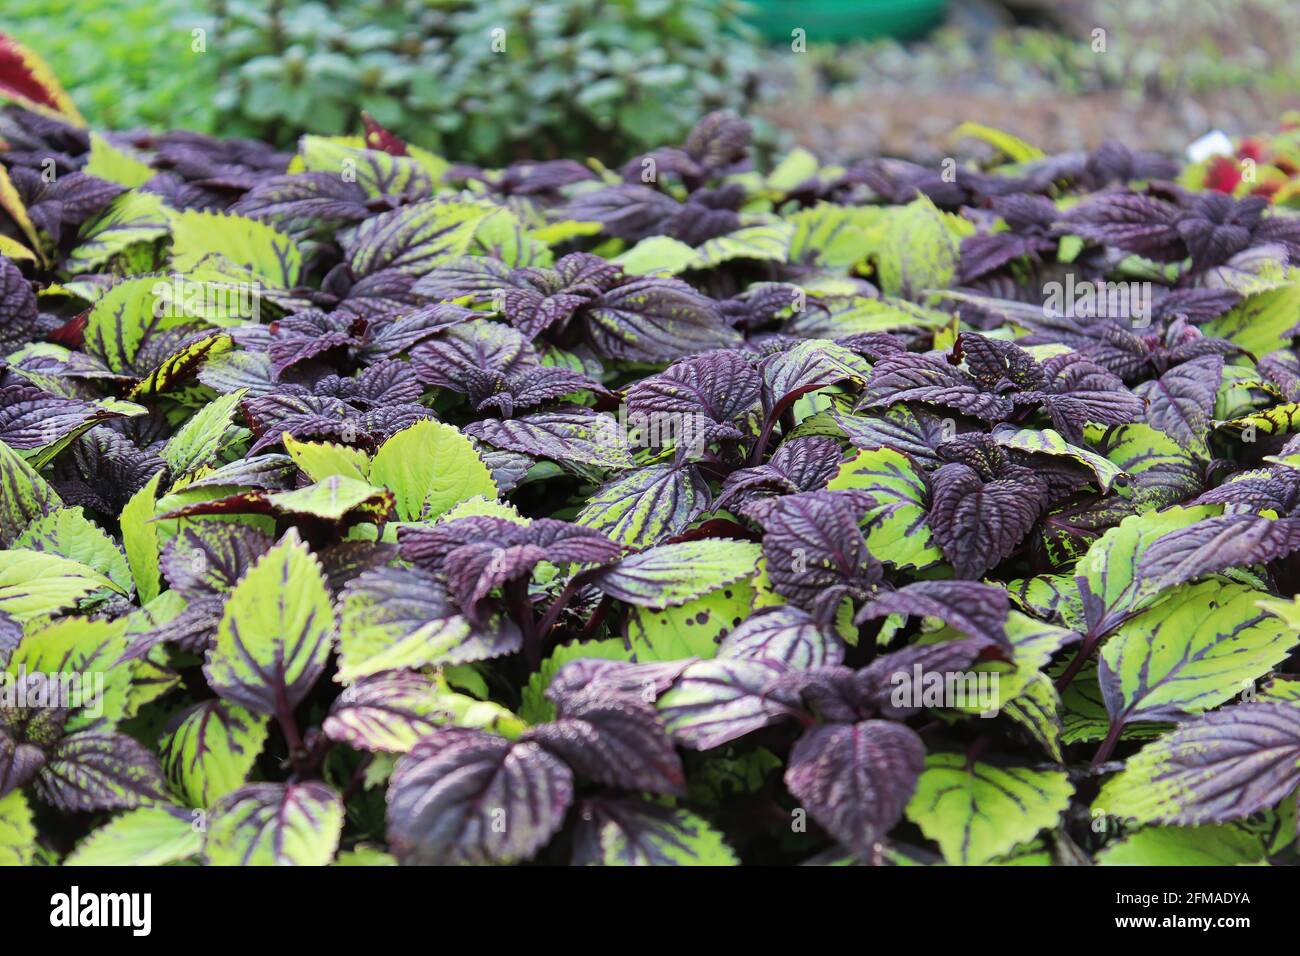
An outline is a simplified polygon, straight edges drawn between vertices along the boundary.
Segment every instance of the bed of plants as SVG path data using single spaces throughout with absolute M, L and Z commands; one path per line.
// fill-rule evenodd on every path
M 717 108 L 741 109 L 753 99 L 763 53 L 733 0 L 190 0 L 11 0 L 0 17 L 0 28 L 42 52 L 84 113 L 98 124 L 119 129 L 147 126 L 262 138 L 292 149 L 299 133 L 348 134 L 360 125 L 360 104 L 386 126 L 408 131 L 408 141 L 467 161 L 500 163 L 515 157 L 552 158 L 573 154 L 611 159 L 686 135 L 694 118 Z
M 1299 755 L 1300 362 L 1292 346 L 1300 316 L 1300 218 L 1261 197 L 1187 190 L 1169 159 L 1114 142 L 1086 155 L 1051 156 L 986 129 L 1006 161 L 985 169 L 874 160 L 837 168 L 797 152 L 770 169 L 752 164 L 749 125 L 731 114 L 706 115 L 685 138 L 610 167 L 574 159 L 469 167 L 421 150 L 371 120 L 357 137 L 304 137 L 294 151 L 185 133 L 119 135 L 80 128 L 51 82 L 7 45 L 0 121 L 0 665 L 0 862 L 282 864 L 623 863 L 1130 864 L 1295 862 Z

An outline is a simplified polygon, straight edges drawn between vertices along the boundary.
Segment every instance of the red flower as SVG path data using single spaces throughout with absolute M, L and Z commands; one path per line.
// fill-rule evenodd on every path
M 1232 193 L 1241 181 L 1242 174 L 1237 162 L 1228 157 L 1216 156 L 1210 160 L 1206 170 L 1205 186 L 1210 189 L 1226 193 Z
M 1264 143 L 1256 139 L 1250 138 L 1241 140 L 1237 152 L 1238 157 L 1243 159 L 1248 158 L 1258 162 L 1262 162 L 1267 152 L 1267 148 Z

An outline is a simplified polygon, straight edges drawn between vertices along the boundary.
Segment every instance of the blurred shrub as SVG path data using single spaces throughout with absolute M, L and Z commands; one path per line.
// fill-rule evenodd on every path
M 87 118 L 97 126 L 115 128 L 141 126 L 180 127 L 210 132 L 216 128 L 217 112 L 214 102 L 217 75 L 215 59 L 195 51 L 193 30 L 211 27 L 198 0 L 5 0 L 0 6 L 0 26 L 39 53 L 51 66 Z
M 325 0 L 320 2 L 231 0 L 211 3 L 217 26 L 210 48 L 218 61 L 221 87 L 215 101 L 227 133 L 251 133 L 285 144 L 306 127 L 323 134 L 355 131 L 362 109 L 409 140 L 457 159 L 500 164 L 516 154 L 541 157 L 568 154 L 613 156 L 681 138 L 699 116 L 718 107 L 744 108 L 754 83 L 758 54 L 739 17 L 740 4 L 732 0 Z

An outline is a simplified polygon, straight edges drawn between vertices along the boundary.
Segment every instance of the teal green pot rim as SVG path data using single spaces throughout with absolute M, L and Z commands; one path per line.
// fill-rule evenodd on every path
M 794 29 L 804 29 L 808 43 L 884 38 L 912 39 L 925 34 L 943 19 L 949 0 L 748 0 L 751 8 L 748 20 L 767 38 L 774 41 L 790 41 Z

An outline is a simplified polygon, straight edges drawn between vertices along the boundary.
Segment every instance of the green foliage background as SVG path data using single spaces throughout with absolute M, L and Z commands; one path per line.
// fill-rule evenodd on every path
M 0 23 L 48 61 L 92 124 L 113 129 L 145 125 L 254 136 L 288 146 L 303 131 L 334 135 L 355 130 L 363 109 L 410 141 L 464 160 L 496 164 L 516 154 L 537 158 L 586 153 L 610 158 L 681 138 L 698 116 L 721 107 L 744 108 L 752 95 L 759 54 L 736 0 L 330 0 L 321 3 L 293 0 L 16 0 Z M 195 28 L 205 29 L 206 52 L 191 50 Z M 504 52 L 493 49 L 494 30 L 504 30 Z

